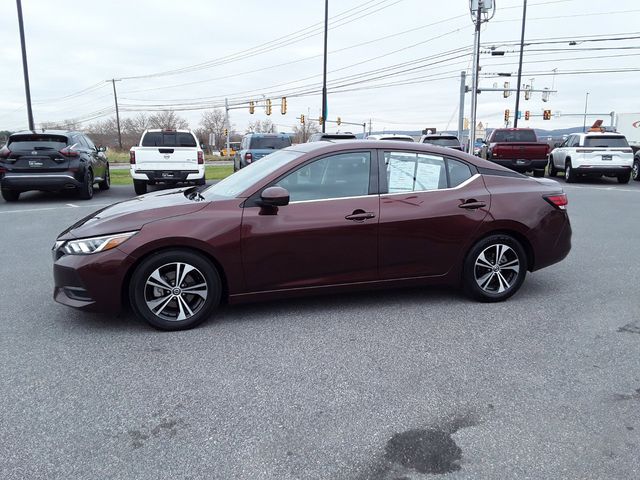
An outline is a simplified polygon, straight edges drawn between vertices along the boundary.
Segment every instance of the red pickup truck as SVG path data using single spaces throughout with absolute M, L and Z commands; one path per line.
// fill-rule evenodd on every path
M 549 147 L 547 143 L 538 142 L 534 129 L 505 128 L 493 130 L 485 141 L 480 156 L 483 158 L 519 172 L 523 173 L 532 171 L 535 177 L 543 177 L 548 159 Z

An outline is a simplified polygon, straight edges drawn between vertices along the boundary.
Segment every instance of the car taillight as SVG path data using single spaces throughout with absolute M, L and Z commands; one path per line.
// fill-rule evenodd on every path
M 134 151 L 130 151 L 130 164 L 136 164 L 135 152 Z
M 4 148 L 0 149 L 0 158 L 8 159 L 11 154 L 11 151 L 6 147 L 2 147 Z
M 204 164 L 204 155 L 202 151 L 198 151 L 197 153 L 198 159 L 198 164 L 200 164 L 200 165 Z
M 557 208 L 561 210 L 565 210 L 568 203 L 567 195 L 563 193 L 563 194 L 548 195 L 543 197 L 548 203 Z
M 248 152 L 246 152 L 244 157 L 246 162 L 249 163 L 251 163 L 253 158 L 252 155 L 252 153 Z
M 77 157 L 79 156 L 79 152 L 72 147 L 74 146 L 69 146 L 59 150 L 59 153 L 66 157 Z

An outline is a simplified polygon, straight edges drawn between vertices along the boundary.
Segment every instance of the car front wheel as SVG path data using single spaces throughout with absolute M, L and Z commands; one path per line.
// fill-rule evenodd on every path
M 99 189 L 105 191 L 103 190 L 108 190 L 110 187 L 110 169 L 108 163 L 105 170 L 105 171 L 103 180 L 99 183 Z
M 628 184 L 631 178 L 631 172 L 627 172 L 627 173 L 620 175 L 617 177 L 618 183 L 623 184 Z
M 20 192 L 6 189 L 2 189 L 1 192 L 3 199 L 8 202 L 13 202 L 18 201 L 20 194 Z
M 485 302 L 497 302 L 507 299 L 517 292 L 525 279 L 527 267 L 527 257 L 522 245 L 512 237 L 507 235 L 493 235 L 478 241 L 466 257 L 463 272 L 463 283 L 464 289 L 468 295 L 477 300 Z
M 129 286 L 129 298 L 134 312 L 152 326 L 162 330 L 180 330 L 192 328 L 208 318 L 220 301 L 222 289 L 220 277 L 214 266 L 203 255 L 187 250 L 175 249 L 153 254 L 144 260 L 135 270 Z
M 576 174 L 575 174 L 570 161 L 569 160 L 566 164 L 565 171 L 565 181 L 568 183 L 575 183 L 577 178 Z
M 632 169 L 632 177 L 634 181 L 640 181 L 640 158 L 636 158 L 634 161 Z

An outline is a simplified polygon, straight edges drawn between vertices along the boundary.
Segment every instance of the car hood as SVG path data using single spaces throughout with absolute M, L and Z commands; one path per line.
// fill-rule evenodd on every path
M 189 200 L 185 195 L 186 190 L 194 190 L 196 187 L 187 187 L 151 193 L 111 205 L 95 212 L 82 219 L 61 233 L 57 239 L 63 240 L 96 236 L 138 230 L 148 223 L 176 216 L 191 214 L 204 208 L 209 202 Z

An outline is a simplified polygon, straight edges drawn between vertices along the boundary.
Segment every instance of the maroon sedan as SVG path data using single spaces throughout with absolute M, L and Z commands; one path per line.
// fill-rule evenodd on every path
M 530 178 L 476 157 L 437 146 L 387 141 L 353 141 L 335 143 L 321 142 L 302 144 L 277 151 L 201 192 L 194 187 L 152 193 L 105 208 L 81 220 L 60 235 L 54 247 L 55 300 L 69 306 L 88 310 L 116 312 L 129 302 L 136 314 L 157 328 L 171 330 L 189 328 L 205 320 L 222 301 L 234 303 L 291 296 L 380 287 L 440 284 L 462 286 L 471 297 L 490 302 L 507 299 L 519 289 L 527 273 L 561 261 L 570 251 L 571 229 L 566 209 L 567 199 L 558 182 Z

